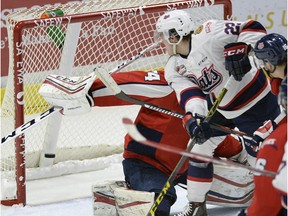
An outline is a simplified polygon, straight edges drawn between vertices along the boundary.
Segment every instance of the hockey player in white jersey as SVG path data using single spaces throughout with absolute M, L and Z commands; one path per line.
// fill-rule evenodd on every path
M 268 119 L 274 119 L 280 112 L 277 97 L 272 94 L 269 83 L 261 68 L 254 63 L 253 57 L 249 56 L 256 41 L 266 34 L 266 30 L 259 22 L 248 20 L 244 22 L 234 21 L 210 20 L 202 24 L 196 30 L 193 24 L 193 17 L 184 11 L 176 10 L 166 13 L 159 18 L 156 24 L 156 28 L 165 45 L 166 50 L 170 57 L 165 67 L 165 78 L 176 93 L 179 103 L 186 113 L 183 123 L 189 135 L 197 141 L 191 152 L 212 156 L 215 149 L 224 137 L 224 134 L 211 130 L 208 123 L 202 119 L 207 115 L 209 108 L 224 87 L 228 90 L 218 107 L 211 121 L 233 128 L 237 127 L 241 131 L 251 134 Z M 185 211 L 178 215 L 194 216 L 207 215 L 205 204 L 205 199 L 213 181 L 213 165 L 192 159 L 189 163 L 187 182 L 189 203 Z M 254 151 L 247 148 L 252 156 L 256 156 Z M 206 106 L 206 99 L 210 105 Z

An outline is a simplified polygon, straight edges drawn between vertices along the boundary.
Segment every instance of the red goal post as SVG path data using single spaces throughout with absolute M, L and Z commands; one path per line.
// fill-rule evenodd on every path
M 9 73 L 1 110 L 1 137 L 6 136 L 18 127 L 51 107 L 38 93 L 39 87 L 48 74 L 61 74 L 67 76 L 77 76 L 86 75 L 92 72 L 94 67 L 101 65 L 108 70 L 113 69 L 152 44 L 156 19 L 166 11 L 177 9 L 184 9 L 190 12 L 198 24 L 212 18 L 219 19 L 229 19 L 232 14 L 232 4 L 230 0 L 198 0 L 190 1 L 156 0 L 104 0 L 100 1 L 86 1 L 61 5 L 56 8 L 65 14 L 50 18 L 40 18 L 45 12 L 56 10 L 50 6 L 27 9 L 11 14 L 7 19 L 8 23 L 9 53 Z M 122 152 L 123 144 L 123 139 L 125 132 L 121 126 L 121 120 L 123 116 L 135 117 L 139 107 L 131 106 L 131 108 L 116 107 L 102 108 L 94 107 L 90 113 L 79 116 L 64 116 L 60 114 L 42 122 L 19 137 L 1 145 L 1 157 L 2 185 L 1 204 L 10 205 L 22 203 L 26 205 L 26 181 L 31 179 L 46 178 L 47 176 L 30 175 L 32 169 L 50 166 L 52 167 L 59 163 L 74 160 L 92 160 L 96 158 Z M 121 71 L 138 70 L 150 70 L 164 66 L 167 57 L 162 46 L 147 53 L 142 57 L 123 69 Z M 54 157 L 49 158 L 49 154 Z

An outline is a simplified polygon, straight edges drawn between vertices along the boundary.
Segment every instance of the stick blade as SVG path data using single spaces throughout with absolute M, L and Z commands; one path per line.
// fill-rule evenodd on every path
M 127 118 L 123 118 L 122 121 L 129 135 L 136 141 L 142 143 L 146 141 L 148 140 L 138 131 L 138 130 L 136 126 L 131 119 Z

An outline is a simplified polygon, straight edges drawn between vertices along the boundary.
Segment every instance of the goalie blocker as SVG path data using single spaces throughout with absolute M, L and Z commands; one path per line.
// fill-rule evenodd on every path
M 86 76 L 72 77 L 66 77 L 59 75 L 48 75 L 40 88 L 39 93 L 47 102 L 56 107 L 62 107 L 63 109 L 62 114 L 67 115 L 72 115 L 83 114 L 90 111 L 92 106 L 94 105 L 93 98 L 87 93 L 96 78 L 96 74 L 92 73 Z

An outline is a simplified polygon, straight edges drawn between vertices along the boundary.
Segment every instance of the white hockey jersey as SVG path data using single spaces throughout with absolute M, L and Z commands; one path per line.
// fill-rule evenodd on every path
M 237 42 L 244 42 L 254 47 L 256 41 L 266 34 L 265 28 L 258 21 L 249 20 L 245 22 L 217 20 L 209 20 L 199 27 L 192 36 L 190 53 L 187 57 L 176 55 L 170 57 L 165 67 L 165 78 L 167 81 L 176 92 L 179 103 L 186 112 L 198 113 L 203 115 L 207 115 L 207 110 L 205 98 L 208 93 L 212 99 L 216 98 L 229 79 L 229 83 L 227 87 L 228 91 L 224 97 L 218 108 L 219 112 L 229 119 L 237 117 L 249 109 L 267 94 L 270 90 L 270 85 L 262 70 L 256 66 L 253 57 L 249 57 L 252 68 L 243 78 L 240 82 L 235 80 L 233 77 L 229 78 L 229 72 L 225 69 L 224 46 L 230 43 Z

